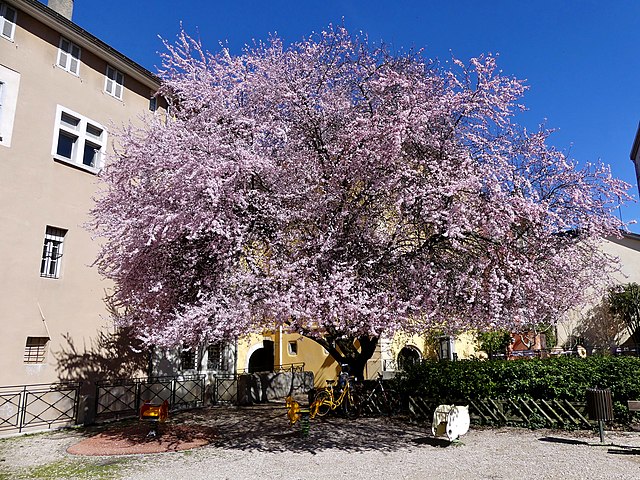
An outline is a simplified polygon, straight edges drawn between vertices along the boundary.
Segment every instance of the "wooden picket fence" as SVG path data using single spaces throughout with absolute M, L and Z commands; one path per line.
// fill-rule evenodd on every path
M 505 399 L 470 399 L 462 402 L 456 401 L 457 405 L 468 405 L 472 423 L 479 424 L 524 426 L 529 427 L 574 428 L 591 428 L 592 424 L 588 419 L 585 402 L 570 402 L 566 400 L 554 400 L 534 399 L 517 397 Z M 411 419 L 415 421 L 431 421 L 436 407 L 443 402 L 438 400 L 409 396 L 409 410 Z

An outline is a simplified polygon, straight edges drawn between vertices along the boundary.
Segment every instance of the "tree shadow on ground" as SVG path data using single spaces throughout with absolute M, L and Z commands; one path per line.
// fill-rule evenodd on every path
M 247 451 L 284 452 L 305 452 L 316 453 L 327 449 L 354 452 L 370 450 L 385 451 L 394 451 L 416 443 L 415 438 L 425 438 L 426 427 L 412 424 L 402 418 L 361 418 L 353 420 L 337 417 L 326 417 L 310 420 L 310 431 L 307 437 L 302 436 L 300 423 L 290 426 L 286 414 L 284 403 L 269 403 L 247 407 L 217 407 L 189 412 L 175 421 L 181 421 L 183 425 L 205 425 L 215 428 L 216 437 L 212 444 L 217 447 Z M 440 446 L 437 442 L 434 446 Z
M 68 453 L 83 455 L 123 455 L 130 454 L 174 452 L 206 445 L 212 442 L 217 436 L 215 428 L 204 425 L 187 425 L 179 423 L 154 424 L 150 422 L 143 422 L 136 420 L 129 420 L 85 429 L 81 435 L 84 439 L 69 448 Z M 149 435 L 152 430 L 158 433 L 154 435 Z
M 167 424 L 161 427 L 160 435 L 157 440 L 145 438 L 151 426 L 136 419 L 125 420 L 81 429 L 78 433 L 80 437 L 90 438 L 98 437 L 94 447 L 106 453 L 109 443 L 116 445 L 124 443 L 144 445 L 151 441 L 165 442 L 165 452 L 183 450 L 184 443 L 205 444 L 220 448 L 245 451 L 308 453 L 314 454 L 326 450 L 350 452 L 376 451 L 389 452 L 414 447 L 428 446 L 441 448 L 451 445 L 448 441 L 427 437 L 428 429 L 423 425 L 412 424 L 402 417 L 361 418 L 354 420 L 337 417 L 326 417 L 310 420 L 310 434 L 303 438 L 300 423 L 290 427 L 284 403 L 270 403 L 241 407 L 230 406 L 205 408 L 171 414 Z M 139 453 L 153 453 L 141 447 Z

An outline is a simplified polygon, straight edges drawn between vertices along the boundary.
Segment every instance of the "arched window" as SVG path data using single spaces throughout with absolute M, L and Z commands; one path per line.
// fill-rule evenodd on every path
M 408 345 L 401 349 L 397 357 L 397 365 L 399 370 L 403 370 L 407 367 L 415 364 L 421 361 L 421 355 L 418 348 Z

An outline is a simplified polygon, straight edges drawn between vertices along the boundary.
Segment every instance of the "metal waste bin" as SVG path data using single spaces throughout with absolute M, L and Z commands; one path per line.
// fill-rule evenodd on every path
M 587 411 L 589 416 L 592 420 L 612 421 L 614 419 L 612 398 L 610 389 L 589 388 L 591 389 L 587 389 L 586 396 Z
M 603 389 L 595 388 L 587 389 L 586 396 L 587 412 L 591 420 L 598 420 L 600 439 L 601 443 L 604 443 L 604 422 L 613 420 L 613 406 L 611 392 L 608 388 Z

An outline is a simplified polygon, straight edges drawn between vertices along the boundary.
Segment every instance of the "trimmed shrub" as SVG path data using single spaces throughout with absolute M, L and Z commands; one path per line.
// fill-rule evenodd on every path
M 640 400 L 640 358 L 626 357 L 593 356 L 585 359 L 560 357 L 509 361 L 499 360 L 487 361 L 467 360 L 455 361 L 425 362 L 411 366 L 397 377 L 397 387 L 406 397 L 411 395 L 436 399 L 442 403 L 452 403 L 467 399 L 482 398 L 507 398 L 524 397 L 538 399 L 564 399 L 575 402 L 584 402 L 587 388 L 611 388 L 616 416 L 619 421 L 628 421 L 627 400 L 632 399 Z

